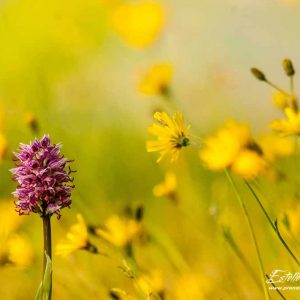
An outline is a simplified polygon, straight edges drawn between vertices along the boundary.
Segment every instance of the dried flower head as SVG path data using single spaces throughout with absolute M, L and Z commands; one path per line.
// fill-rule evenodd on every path
M 42 216 L 56 214 L 60 218 L 60 210 L 65 207 L 69 207 L 71 203 L 71 192 L 74 187 L 73 180 L 69 175 L 73 172 L 68 165 L 71 161 L 65 158 L 60 153 L 61 145 L 55 144 L 51 145 L 49 136 L 46 135 L 40 140 L 35 139 L 30 145 L 20 143 L 19 152 L 15 153 L 16 161 L 16 167 L 11 170 L 11 173 L 14 174 L 13 179 L 18 182 L 17 190 L 12 194 L 17 198 L 16 207 L 19 214 L 28 214 L 32 212 L 40 214 Z

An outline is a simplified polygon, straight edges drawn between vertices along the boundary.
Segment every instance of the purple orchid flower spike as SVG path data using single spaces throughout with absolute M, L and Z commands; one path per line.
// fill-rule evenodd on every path
M 19 152 L 15 153 L 16 161 L 16 167 L 10 170 L 13 175 L 13 180 L 17 181 L 18 185 L 16 190 L 13 194 L 18 200 L 16 203 L 16 207 L 19 214 L 29 214 L 32 212 L 40 214 L 42 216 L 56 214 L 59 219 L 62 208 L 71 206 L 71 192 L 74 187 L 73 180 L 70 175 L 73 171 L 69 168 L 70 161 L 60 154 L 60 150 L 61 146 L 56 144 L 51 145 L 49 135 L 46 135 L 40 140 L 35 139 L 30 145 L 20 143 Z

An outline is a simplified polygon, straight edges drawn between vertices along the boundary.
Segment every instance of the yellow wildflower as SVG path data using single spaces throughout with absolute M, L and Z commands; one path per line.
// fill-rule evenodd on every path
M 136 236 L 140 233 L 142 228 L 141 223 L 133 219 L 121 218 L 116 215 L 114 215 L 108 219 L 105 224 L 105 228 L 96 228 L 95 233 L 117 247 L 125 247 L 133 241 Z
M 292 155 L 295 151 L 295 144 L 293 140 L 292 140 L 288 137 L 283 137 L 276 134 L 269 134 L 262 136 L 259 140 L 259 144 L 261 147 L 265 158 L 269 161 L 273 161 L 281 157 L 287 157 Z
M 157 140 L 147 141 L 147 151 L 149 152 L 160 151 L 160 156 L 157 161 L 158 163 L 165 155 L 170 154 L 171 158 L 171 162 L 175 161 L 179 156 L 181 149 L 189 145 L 190 141 L 188 134 L 190 126 L 184 127 L 184 119 L 182 114 L 178 112 L 174 112 L 172 119 L 164 112 L 156 112 L 153 117 L 159 122 L 154 124 L 148 128 L 149 133 L 157 136 Z
M 297 100 L 294 96 L 285 94 L 279 91 L 275 91 L 273 94 L 273 101 L 276 106 L 280 109 L 283 110 L 289 106 L 293 108 L 297 106 Z
M 249 127 L 245 124 L 241 124 L 234 121 L 228 121 L 223 128 L 218 131 L 215 136 L 207 138 L 205 142 L 206 147 L 200 151 L 200 157 L 205 164 L 209 169 L 216 170 L 221 170 L 231 166 L 239 153 L 245 146 L 251 142 L 251 135 Z
M 293 109 L 289 107 L 288 107 L 284 110 L 286 118 L 280 120 L 276 120 L 271 123 L 270 127 L 274 130 L 285 135 L 299 135 L 300 133 L 300 112 Z
M 165 288 L 165 283 L 163 275 L 159 270 L 155 270 L 147 274 L 145 274 L 141 276 L 137 279 L 137 284 L 140 290 L 147 296 L 154 294 L 159 296 L 163 295 Z
M 127 3 L 117 6 L 112 15 L 112 24 L 117 33 L 121 34 L 120 35 L 130 46 L 142 48 L 146 47 L 153 43 L 157 38 L 163 27 L 165 22 L 165 13 L 163 7 L 159 3 L 147 1 L 146 2 L 134 3 Z
M 225 127 L 220 129 L 215 136 L 207 138 L 205 142 L 206 147 L 200 151 L 200 157 L 204 163 L 209 169 L 216 170 L 222 170 L 229 168 L 236 173 L 246 179 L 251 179 L 260 174 L 266 169 L 267 165 L 260 148 L 253 140 L 248 126 L 244 124 L 240 124 L 234 121 L 230 121 L 225 124 Z
M 203 276 L 198 276 L 187 274 L 181 277 L 178 281 L 174 290 L 176 300 L 196 300 L 194 299 L 200 300 L 211 299 L 208 296 L 212 288 L 212 284 L 211 281 Z
M 160 64 L 156 64 L 151 67 L 143 77 L 139 85 L 139 91 L 144 94 L 152 96 L 153 95 L 164 95 L 168 93 L 170 84 L 173 77 L 173 69 L 171 65 L 166 63 L 162 63 Z
M 7 244 L 7 257 L 8 261 L 14 265 L 21 267 L 28 267 L 32 263 L 34 256 L 33 249 L 30 243 L 27 238 L 24 237 L 19 235 L 14 235 L 8 239 Z
M 121 300 L 135 300 L 135 298 L 131 297 L 129 294 L 122 290 L 117 288 L 114 288 L 110 290 L 109 295 L 110 295 L 112 299 Z
M 38 123 L 37 119 L 35 115 L 31 113 L 27 113 L 26 115 L 25 113 L 25 121 L 26 125 L 28 125 L 31 130 L 35 133 L 39 131 L 38 129 L 39 129 Z
M 7 238 L 8 236 L 18 229 L 23 222 L 24 218 L 21 218 L 15 210 L 15 206 L 13 202 L 13 200 L 9 201 L 4 201 L 0 203 L 0 238 L 3 239 Z
M 293 200 L 290 204 L 288 208 L 283 212 L 281 212 L 278 219 L 281 221 L 279 225 L 283 224 L 284 225 L 282 232 L 286 234 L 288 233 L 293 235 L 292 236 L 298 241 L 300 241 L 300 222 L 299 218 L 300 212 L 300 204 L 296 202 L 298 201 L 297 200 Z
M 87 227 L 82 215 L 78 214 L 77 217 L 78 223 L 75 224 L 70 227 L 70 231 L 67 233 L 66 240 L 63 241 L 56 246 L 56 253 L 57 255 L 66 256 L 77 250 L 83 249 L 93 253 L 97 253 L 97 251 L 96 247 L 89 242 L 88 233 Z
M 3 133 L 0 133 L 0 160 L 3 160 L 7 150 L 8 144 L 7 145 L 7 140 Z
M 165 174 L 165 180 L 161 183 L 157 184 L 153 189 L 153 194 L 157 197 L 161 197 L 165 196 L 171 198 L 171 199 L 175 199 L 176 198 L 176 194 L 177 182 L 175 173 L 169 172 Z
M 261 174 L 266 170 L 267 164 L 265 160 L 260 154 L 255 151 L 249 150 L 245 150 L 241 151 L 234 162 L 232 166 L 232 171 L 246 179 L 251 179 Z

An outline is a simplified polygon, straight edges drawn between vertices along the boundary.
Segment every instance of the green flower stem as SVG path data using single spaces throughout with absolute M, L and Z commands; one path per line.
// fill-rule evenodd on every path
M 258 263 L 263 287 L 265 299 L 270 300 L 268 289 L 265 278 L 265 274 L 263 264 L 258 245 L 251 220 L 246 206 L 238 191 L 236 186 L 228 170 L 225 170 L 226 175 L 233 189 L 235 195 L 243 211 L 243 213 L 247 222 L 248 227 L 254 247 L 255 247 Z
M 253 280 L 259 289 L 261 289 L 261 285 L 259 280 L 258 280 L 256 275 L 251 265 L 247 260 L 245 256 L 238 245 L 233 237 L 229 228 L 223 227 L 223 235 L 226 241 L 237 257 L 241 262 L 245 268 L 248 272 L 250 276 Z
M 265 82 L 275 89 L 282 93 L 283 94 L 289 97 L 291 97 L 291 95 L 287 92 L 282 89 L 273 83 L 267 80 Z
M 290 89 L 292 94 L 294 94 L 294 76 L 290 76 Z
M 275 288 L 276 288 L 276 291 L 283 300 L 287 300 L 284 296 L 280 291 L 281 290 L 277 289 L 277 287 L 272 281 L 271 285 Z M 266 277 L 269 281 L 270 278 L 266 273 Z
M 47 259 L 46 254 L 52 261 L 52 252 L 51 233 L 51 219 L 50 221 L 51 216 L 48 214 L 43 216 L 42 215 L 43 222 L 43 226 L 44 246 L 44 250 L 43 273 L 43 277 L 44 279 L 46 269 Z M 51 272 L 50 283 L 49 300 L 51 300 L 52 296 L 52 274 Z
M 268 222 L 278 237 L 282 244 L 285 248 L 296 263 L 299 267 L 300 266 L 300 262 L 299 260 L 289 247 L 281 235 L 279 229 L 278 230 L 277 220 L 275 220 L 274 224 L 273 222 L 263 205 L 260 200 L 256 193 L 248 181 L 245 181 L 246 184 L 252 194 L 257 202 L 259 206 L 263 212 L 268 221 Z

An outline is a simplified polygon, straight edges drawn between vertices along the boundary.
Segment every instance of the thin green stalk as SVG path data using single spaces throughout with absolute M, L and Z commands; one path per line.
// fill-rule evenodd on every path
M 248 181 L 245 181 L 246 184 L 252 194 L 257 202 L 259 206 L 262 210 L 268 221 L 274 231 L 285 248 L 291 256 L 298 266 L 300 266 L 300 262 L 299 260 L 289 247 L 281 235 L 277 224 L 277 220 L 275 220 L 274 224 L 271 218 L 264 207 L 256 193 Z
M 233 237 L 229 228 L 223 228 L 223 233 L 224 237 L 228 244 L 231 248 L 235 254 L 244 266 L 245 268 L 248 272 L 250 276 L 253 280 L 259 289 L 261 289 L 261 285 L 259 281 L 258 282 L 257 277 L 249 262 L 247 260 L 240 248 L 237 244 Z
M 265 82 L 275 89 L 282 93 L 283 94 L 289 97 L 291 97 L 291 95 L 287 92 L 282 89 L 273 83 L 267 80 Z
M 294 94 L 294 76 L 290 76 L 290 89 L 292 94 Z
M 49 214 L 42 216 L 43 222 L 43 226 L 44 246 L 44 250 L 43 273 L 43 277 L 44 279 L 46 269 L 47 259 L 46 254 L 52 261 L 52 251 L 51 232 L 51 219 L 50 221 L 51 216 Z M 50 285 L 49 298 L 47 299 L 51 300 L 52 296 L 52 273 L 51 271 L 50 280 Z
M 276 291 L 283 300 L 287 300 L 277 287 L 272 281 L 271 284 L 275 289 Z M 270 278 L 266 273 L 266 277 L 269 281 Z
M 250 184 L 246 179 L 245 182 L 247 186 L 256 200 L 258 204 L 263 212 L 269 223 L 274 230 L 276 230 L 275 226 L 271 218 L 264 207 L 259 198 Z
M 243 211 L 243 213 L 247 222 L 248 227 L 251 237 L 254 246 L 256 251 L 259 268 L 263 287 L 265 299 L 270 300 L 270 298 L 268 290 L 265 279 L 265 274 L 262 260 L 257 241 L 254 231 L 252 223 L 246 206 L 238 191 L 236 186 L 228 170 L 225 170 L 226 175 L 232 187 L 236 197 Z

